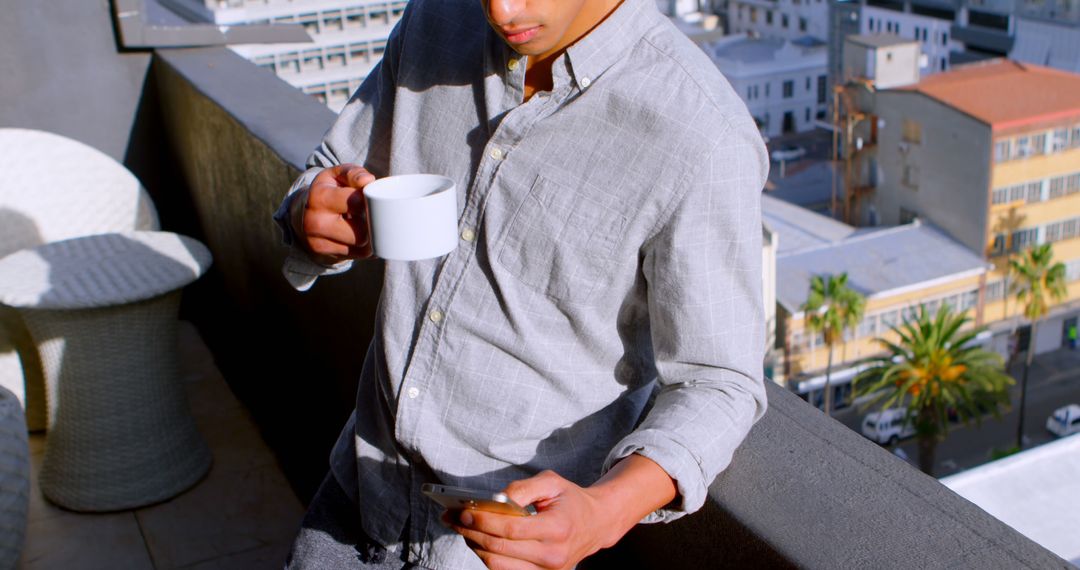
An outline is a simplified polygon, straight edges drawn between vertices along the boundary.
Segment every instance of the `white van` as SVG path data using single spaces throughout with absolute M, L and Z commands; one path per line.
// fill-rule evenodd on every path
M 1080 405 L 1073 404 L 1056 409 L 1051 416 L 1047 418 L 1046 428 L 1058 437 L 1063 437 L 1080 432 Z
M 913 422 L 905 422 L 905 410 L 900 408 L 891 408 L 876 412 L 872 412 L 866 415 L 861 426 L 861 431 L 864 436 L 881 445 L 887 444 L 892 445 L 901 439 L 913 436 L 915 432 Z

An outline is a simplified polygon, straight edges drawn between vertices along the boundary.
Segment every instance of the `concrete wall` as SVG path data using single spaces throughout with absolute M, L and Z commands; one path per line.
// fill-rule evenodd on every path
M 151 57 L 148 52 L 118 53 L 108 0 L 8 0 L 3 3 L 0 25 L 0 68 L 5 73 L 0 83 L 0 127 L 17 127 L 47 130 L 73 138 L 94 147 L 123 163 L 128 156 Z
M 984 253 L 989 201 L 991 139 L 990 127 L 918 93 L 901 91 L 882 91 L 877 94 L 874 112 L 884 123 L 879 132 L 877 159 L 881 176 L 871 199 L 884 225 L 900 224 L 900 209 L 904 208 L 931 222 L 977 253 Z M 916 120 L 922 126 L 922 144 L 903 144 L 902 129 L 905 118 Z M 917 190 L 904 184 L 905 165 L 918 168 L 918 185 Z
M 329 449 L 354 405 L 356 381 L 373 329 L 373 315 L 381 280 L 381 264 L 364 264 L 345 275 L 322 279 L 309 293 L 299 293 L 288 286 L 280 271 L 286 252 L 271 216 L 307 158 L 335 117 L 325 106 L 225 49 L 160 50 L 153 66 L 153 77 L 160 96 L 164 130 L 161 134 L 174 150 L 180 174 L 189 184 L 193 215 L 199 222 L 195 232 L 210 247 L 216 262 L 209 275 L 188 291 L 190 314 L 207 341 L 231 387 L 251 410 L 301 498 L 311 496 L 326 471 Z

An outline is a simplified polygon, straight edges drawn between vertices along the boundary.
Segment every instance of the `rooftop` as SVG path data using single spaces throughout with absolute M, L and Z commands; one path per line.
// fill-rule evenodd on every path
M 703 49 L 710 54 L 720 69 L 726 73 L 733 73 L 733 69 L 742 68 L 746 71 L 760 70 L 763 64 L 770 63 L 786 67 L 805 67 L 808 58 L 820 58 L 823 65 L 826 55 L 825 44 L 808 36 L 791 41 L 777 38 L 755 37 L 748 35 L 733 35 L 704 46 Z
M 1075 565 L 1080 566 L 1080 492 L 1080 436 L 1070 436 L 976 468 L 942 479 L 943 484 Z
M 996 130 L 1073 116 L 1080 117 L 1080 74 L 1070 73 L 1036 65 L 1000 59 L 955 67 L 951 71 L 932 75 L 913 85 L 899 89 L 924 94 L 990 125 Z
M 917 43 L 913 40 L 905 38 L 895 34 L 887 33 L 876 33 L 874 34 L 860 34 L 847 36 L 846 41 L 869 47 L 880 48 L 898 45 L 912 44 Z
M 813 212 L 768 193 L 762 195 L 762 210 L 763 218 L 770 228 L 780 235 L 778 255 L 784 255 L 837 243 L 850 236 L 855 232 L 855 228 L 824 215 Z
M 794 228 L 814 237 L 820 244 L 779 253 L 777 257 L 777 302 L 794 314 L 806 300 L 811 279 L 814 275 L 848 273 L 850 287 L 868 297 L 893 294 L 908 288 L 928 286 L 943 280 L 987 271 L 986 261 L 933 226 L 919 222 L 888 228 L 869 228 L 852 232 L 838 241 L 827 241 L 821 230 L 829 227 L 820 220 L 805 218 L 813 225 Z M 783 228 L 771 225 L 780 235 L 781 248 L 786 238 Z

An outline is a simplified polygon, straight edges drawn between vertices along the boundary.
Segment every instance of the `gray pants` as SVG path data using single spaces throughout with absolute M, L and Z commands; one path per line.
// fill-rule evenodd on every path
M 397 553 L 388 551 L 367 535 L 361 528 L 359 512 L 332 475 L 327 475 L 311 502 L 285 564 L 286 570 L 325 570 L 355 568 L 370 570 L 401 570 L 422 568 L 404 560 L 406 548 Z

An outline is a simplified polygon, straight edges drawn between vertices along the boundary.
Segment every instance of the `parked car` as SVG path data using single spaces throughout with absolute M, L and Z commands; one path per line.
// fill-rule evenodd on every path
M 881 445 L 893 445 L 899 440 L 915 435 L 915 429 L 913 423 L 905 419 L 906 410 L 899 408 L 890 408 L 877 412 L 872 412 L 866 415 L 861 426 L 861 433 L 869 439 Z
M 807 152 L 806 149 L 800 146 L 788 144 L 789 145 L 784 145 L 780 148 L 772 151 L 770 155 L 773 161 L 789 161 L 796 160 L 805 156 Z
M 1080 433 L 1080 405 L 1074 403 L 1057 409 L 1047 418 L 1046 427 L 1049 431 L 1059 437 L 1063 437 L 1077 433 Z

